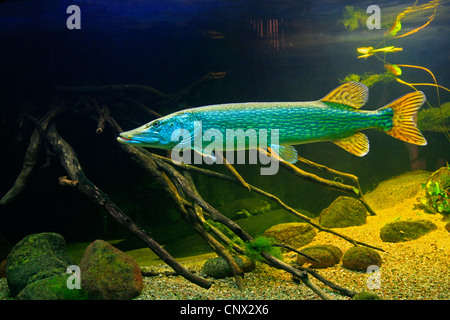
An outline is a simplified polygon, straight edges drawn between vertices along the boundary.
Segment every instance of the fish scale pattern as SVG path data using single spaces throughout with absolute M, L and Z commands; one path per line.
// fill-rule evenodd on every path
M 210 129 L 217 129 L 225 138 L 227 129 L 242 129 L 243 133 L 252 128 L 257 132 L 261 129 L 267 129 L 269 136 L 272 129 L 279 129 L 279 144 L 299 144 L 304 142 L 337 140 L 351 135 L 361 130 L 372 128 L 387 130 L 392 126 L 392 110 L 370 111 L 362 111 L 339 104 L 330 104 L 318 101 L 310 102 L 274 103 L 248 103 L 240 104 L 238 108 L 233 104 L 215 105 L 214 108 L 203 107 L 200 113 L 193 109 L 185 111 L 192 112 L 197 121 L 201 121 L 203 134 Z

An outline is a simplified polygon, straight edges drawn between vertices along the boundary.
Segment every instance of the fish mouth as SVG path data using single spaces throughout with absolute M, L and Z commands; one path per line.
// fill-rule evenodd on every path
M 133 136 L 127 135 L 126 131 L 125 133 L 120 133 L 119 137 L 117 137 L 117 140 L 121 143 L 127 144 L 144 146 L 149 145 L 149 146 L 157 144 L 160 142 L 160 138 L 146 136 L 146 137 Z

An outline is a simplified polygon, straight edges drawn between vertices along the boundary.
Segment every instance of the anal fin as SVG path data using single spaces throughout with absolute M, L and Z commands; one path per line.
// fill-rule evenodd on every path
M 340 147 L 348 152 L 360 157 L 365 156 L 369 151 L 369 142 L 367 136 L 362 133 L 359 132 L 349 137 L 334 141 L 331 141 Z

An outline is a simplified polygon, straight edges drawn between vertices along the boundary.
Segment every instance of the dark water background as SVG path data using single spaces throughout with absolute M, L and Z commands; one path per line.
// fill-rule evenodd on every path
M 229 102 L 264 101 L 303 101 L 320 99 L 350 73 L 383 72 L 383 64 L 374 58 L 357 59 L 356 47 L 375 46 L 383 40 L 384 30 L 369 30 L 364 27 L 350 33 L 339 23 L 345 6 L 355 6 L 365 10 L 371 3 L 381 6 L 382 26 L 392 23 L 396 15 L 414 2 L 386 1 L 247 1 L 168 0 L 148 1 L 36 1 L 0 1 L 0 80 L 1 166 L 0 195 L 5 194 L 13 184 L 21 168 L 24 154 L 34 127 L 30 121 L 20 126 L 19 118 L 25 111 L 40 116 L 54 96 L 54 86 L 79 86 L 121 84 L 143 84 L 167 93 L 179 92 L 209 72 L 226 72 L 225 78 L 204 81 L 184 100 L 158 108 L 149 101 L 142 101 L 163 115 L 187 107 Z M 138 223 L 151 231 L 177 221 L 177 216 L 168 198 L 151 178 L 140 170 L 116 145 L 115 136 L 107 129 L 103 135 L 95 135 L 96 120 L 80 116 L 59 121 L 58 130 L 77 152 L 86 174 Z M 75 191 L 58 186 L 57 178 L 65 174 L 55 156 L 49 169 L 37 169 L 26 191 L 12 204 L 1 208 L 0 232 L 13 242 L 30 233 L 49 231 L 62 233 L 70 242 L 123 235 L 123 231 L 104 212 Z M 374 130 L 366 132 L 371 142 L 371 152 L 361 159 L 343 151 L 330 142 L 297 146 L 300 155 L 316 162 L 359 176 L 363 190 L 370 191 L 381 181 L 412 169 L 406 144 Z M 418 33 L 405 38 L 387 41 L 386 45 L 402 47 L 405 51 L 389 55 L 389 62 L 424 66 L 433 71 L 439 83 L 448 87 L 450 82 L 449 54 L 449 4 L 445 3 L 439 7 L 434 21 Z M 341 193 L 320 188 L 281 171 L 274 177 L 260 177 L 258 167 L 236 166 L 249 182 L 277 195 L 290 205 L 317 214 Z M 196 176 L 198 190 L 211 204 L 218 206 L 235 199 L 254 196 L 233 185 Z M 418 152 L 426 163 L 422 168 L 433 172 L 449 159 L 450 144 L 441 133 L 424 132 L 430 144 Z M 378 84 L 371 88 L 369 102 L 364 108 L 373 110 L 412 90 L 396 82 Z M 118 115 L 117 121 L 127 130 L 153 119 L 131 110 Z M 67 6 L 77 4 L 81 10 L 81 30 L 67 30 Z M 425 23 L 431 11 L 403 20 L 403 30 L 411 30 Z M 409 69 L 402 78 L 409 82 L 433 82 L 427 73 Z M 437 106 L 436 90 L 431 87 L 421 87 L 433 107 Z M 450 101 L 450 95 L 441 90 L 441 103 Z

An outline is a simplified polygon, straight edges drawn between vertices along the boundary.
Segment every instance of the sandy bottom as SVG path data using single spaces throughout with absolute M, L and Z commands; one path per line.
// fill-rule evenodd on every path
M 385 252 L 380 252 L 383 262 L 382 267 L 375 273 L 356 272 L 345 269 L 340 265 L 330 268 L 318 270 L 321 275 L 333 282 L 356 292 L 368 291 L 376 294 L 383 299 L 434 300 L 450 299 L 450 234 L 444 227 L 446 223 L 441 215 L 433 215 L 414 208 L 417 203 L 417 198 L 425 195 L 419 183 L 426 183 L 429 173 L 416 172 L 403 175 L 384 182 L 372 192 L 366 195 L 366 199 L 378 215 L 369 216 L 364 226 L 333 229 L 337 232 L 368 244 L 381 248 Z M 213 286 L 208 290 L 202 289 L 180 277 L 150 277 L 145 279 L 146 285 L 143 294 L 137 299 L 318 299 L 318 297 L 302 284 L 298 285 L 292 281 L 292 276 L 286 272 L 274 269 L 259 263 L 255 271 L 245 276 L 244 281 L 246 288 L 243 292 L 236 289 L 233 278 L 213 280 Z M 380 230 L 386 223 L 398 220 L 416 220 L 427 219 L 437 225 L 438 229 L 416 240 L 397 243 L 384 242 L 379 238 Z M 311 244 L 332 244 L 338 247 L 344 252 L 353 245 L 330 233 L 320 232 Z M 204 260 L 197 260 L 183 263 L 189 268 L 198 272 L 202 277 L 201 268 Z M 347 297 L 336 294 L 325 285 L 311 277 L 333 299 L 349 299 Z M 295 254 L 289 253 L 285 255 L 285 262 L 293 262 L 296 258 Z

